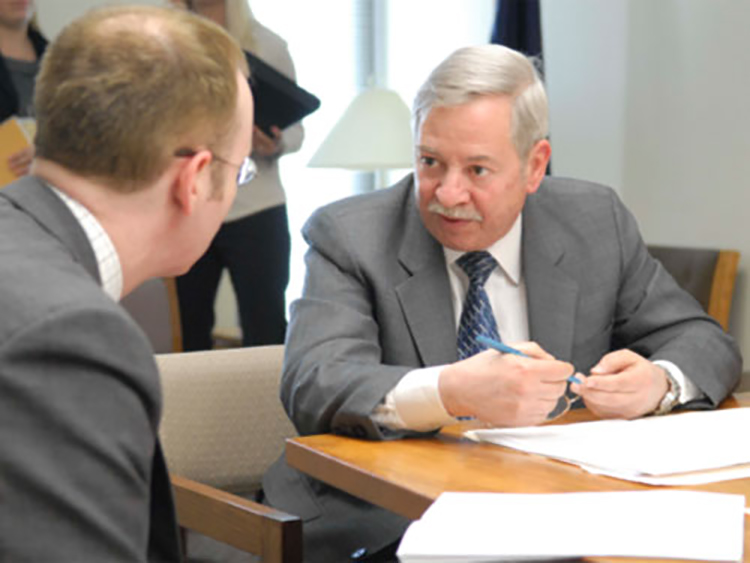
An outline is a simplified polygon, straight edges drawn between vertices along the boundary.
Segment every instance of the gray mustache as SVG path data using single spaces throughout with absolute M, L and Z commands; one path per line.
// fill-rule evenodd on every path
M 457 207 L 449 208 L 445 207 L 435 200 L 432 200 L 427 207 L 428 212 L 439 214 L 451 219 L 469 220 L 473 221 L 482 222 L 483 218 L 479 212 L 472 208 L 465 208 Z

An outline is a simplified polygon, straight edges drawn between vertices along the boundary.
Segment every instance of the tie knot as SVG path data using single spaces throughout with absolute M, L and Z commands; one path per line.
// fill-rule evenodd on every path
M 463 254 L 456 262 L 467 275 L 472 285 L 476 284 L 483 286 L 491 273 L 497 265 L 496 261 L 488 251 L 475 251 Z

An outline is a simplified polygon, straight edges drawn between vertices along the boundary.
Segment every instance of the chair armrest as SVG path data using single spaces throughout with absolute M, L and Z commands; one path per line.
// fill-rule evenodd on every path
M 299 518 L 238 496 L 176 475 L 171 476 L 179 525 L 240 549 L 260 556 L 263 561 L 278 563 L 302 563 L 302 523 Z

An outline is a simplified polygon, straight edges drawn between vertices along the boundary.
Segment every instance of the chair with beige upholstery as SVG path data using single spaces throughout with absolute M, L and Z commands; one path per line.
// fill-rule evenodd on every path
M 146 281 L 121 300 L 121 304 L 147 335 L 155 353 L 182 352 L 182 341 L 179 308 L 175 279 L 171 277 L 164 278 L 153 278 Z
M 262 561 L 283 562 L 302 562 L 302 524 L 300 519 L 249 500 L 260 488 L 263 474 L 283 450 L 285 439 L 296 434 L 281 404 L 278 393 L 283 353 L 283 345 L 272 346 L 161 355 L 157 356 L 163 386 L 164 406 L 160 434 L 172 478 L 180 526 L 261 557 Z
M 723 250 L 657 246 L 647 246 L 651 255 L 660 261 L 668 272 L 673 276 L 679 285 L 693 296 L 709 314 L 719 322 L 726 331 L 729 327 L 729 319 L 740 253 L 733 250 Z

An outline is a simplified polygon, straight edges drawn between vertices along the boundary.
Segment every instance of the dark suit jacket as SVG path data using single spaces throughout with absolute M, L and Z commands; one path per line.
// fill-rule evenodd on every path
M 287 412 L 301 434 L 332 432 L 370 439 L 390 438 L 370 418 L 373 409 L 407 372 L 414 368 L 450 363 L 457 360 L 455 323 L 443 250 L 423 226 L 416 204 L 411 175 L 393 188 L 335 203 L 316 212 L 302 231 L 311 248 L 306 256 L 307 275 L 303 297 L 292 305 L 281 394 Z M 608 351 L 627 347 L 653 360 L 673 361 L 705 393 L 709 405 L 717 405 L 739 380 L 741 360 L 736 345 L 647 252 L 634 219 L 611 189 L 580 181 L 546 178 L 537 193 L 528 197 L 523 213 L 522 266 L 526 285 L 531 338 L 556 357 L 572 362 L 584 374 Z M 373 549 L 395 538 L 404 521 L 382 511 L 362 508 L 363 503 L 306 478 L 279 462 L 268 473 L 263 485 L 270 503 L 306 518 L 306 536 L 325 535 L 328 530 L 339 528 L 337 545 L 348 550 L 357 543 Z M 319 553 L 308 536 L 307 554 Z
M 89 562 L 179 561 L 180 555 L 169 479 L 157 436 L 162 401 L 158 374 L 148 340 L 127 314 L 100 289 L 96 260 L 84 232 L 63 202 L 35 177 L 25 177 L 0 192 L 0 439 L 0 560 L 18 562 L 62 561 Z
M 9 72 L 2 56 L 0 54 L 0 123 L 12 115 L 17 114 L 19 110 L 18 106 L 19 100 Z M 38 58 L 42 57 L 47 45 L 46 39 L 36 30 L 29 28 L 28 34 Z

